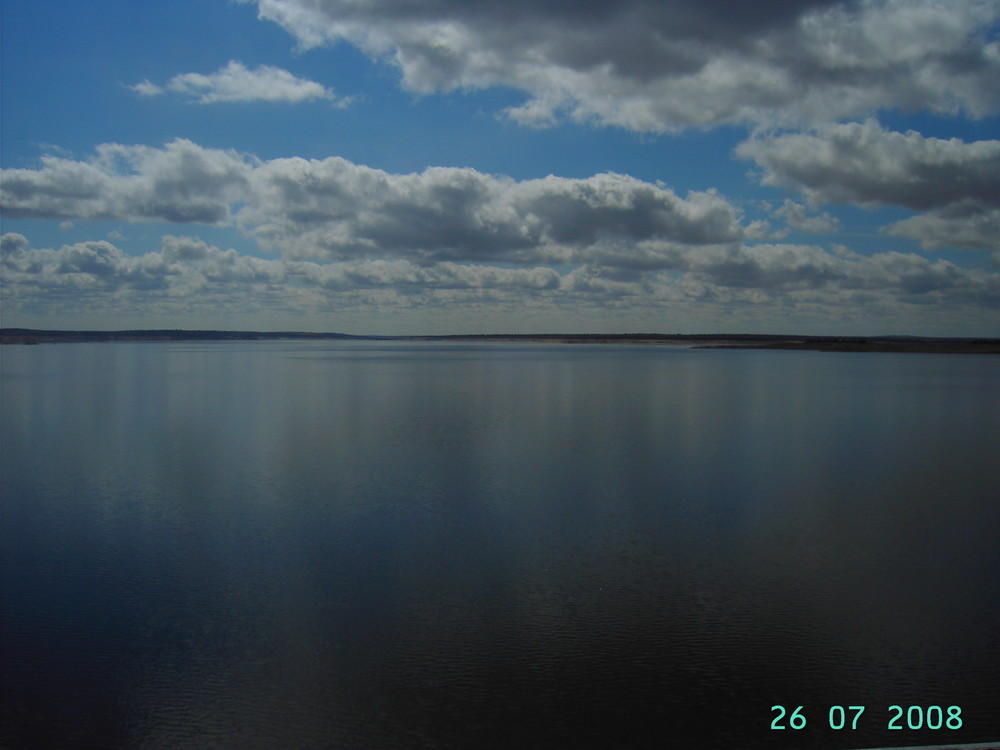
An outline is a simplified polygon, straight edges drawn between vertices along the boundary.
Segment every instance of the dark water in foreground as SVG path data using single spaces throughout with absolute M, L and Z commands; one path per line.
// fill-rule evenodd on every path
M 670 747 L 855 748 L 1000 740 L 1000 356 L 688 350 L 662 346 L 263 342 L 259 343 L 70 344 L 2 349 L 1 747 L 18 748 L 620 748 Z M 770 730 L 776 706 L 804 707 L 805 729 Z M 830 729 L 830 706 L 865 705 L 856 729 Z M 900 730 L 888 729 L 893 704 L 901 706 Z

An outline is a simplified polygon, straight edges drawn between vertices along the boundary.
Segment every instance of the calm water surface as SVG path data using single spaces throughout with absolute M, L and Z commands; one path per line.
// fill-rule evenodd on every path
M 1000 356 L 694 350 L 664 346 L 507 344 L 234 342 L 61 344 L 2 348 L 1 746 L 13 748 L 851 748 L 996 741 L 1000 730 Z M 888 730 L 892 705 L 961 707 L 961 729 Z M 856 730 L 829 728 L 831 705 L 865 705 Z M 773 706 L 804 707 L 805 729 L 772 730 Z

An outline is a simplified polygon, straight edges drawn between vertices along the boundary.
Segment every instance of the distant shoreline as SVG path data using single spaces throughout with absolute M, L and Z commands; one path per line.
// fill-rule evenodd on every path
M 400 336 L 373 336 L 336 333 L 235 331 L 164 329 L 147 330 L 83 331 L 4 328 L 0 330 L 0 344 L 15 345 L 84 342 L 148 342 L 302 340 L 437 341 L 530 342 L 565 343 L 660 344 L 687 345 L 695 348 L 804 350 L 844 352 L 967 353 L 1000 354 L 1000 338 L 961 338 L 886 336 L 812 336 L 749 334 L 665 334 L 643 333 L 613 334 L 475 334 Z

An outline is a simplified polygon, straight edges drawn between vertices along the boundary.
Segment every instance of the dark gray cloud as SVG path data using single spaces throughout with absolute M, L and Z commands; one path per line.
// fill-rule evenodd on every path
M 260 17 L 280 24 L 305 47 L 345 40 L 399 67 L 404 87 L 421 92 L 500 86 L 523 90 L 530 98 L 507 113 L 524 124 L 543 125 L 563 116 L 644 131 L 663 131 L 725 123 L 787 124 L 865 115 L 886 107 L 966 113 L 978 117 L 994 111 L 1000 102 L 1000 46 L 989 34 L 1000 16 L 999 0 L 868 0 L 864 2 L 740 2 L 736 0 L 625 0 L 606 2 L 489 2 L 485 0 L 428 2 L 324 0 L 256 0 Z

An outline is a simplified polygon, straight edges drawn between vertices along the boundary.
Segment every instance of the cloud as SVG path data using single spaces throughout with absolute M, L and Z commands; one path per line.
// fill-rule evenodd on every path
M 839 220 L 827 213 L 811 216 L 807 216 L 807 207 L 785 198 L 783 205 L 773 213 L 784 221 L 792 228 L 811 233 L 823 233 L 836 231 L 840 226 Z
M 984 207 L 1000 207 L 1000 139 L 967 143 L 956 138 L 948 140 L 925 137 L 913 131 L 902 133 L 885 130 L 875 121 L 826 125 L 813 132 L 776 135 L 752 138 L 736 147 L 738 155 L 755 161 L 764 170 L 762 184 L 797 188 L 814 203 L 850 203 L 869 207 L 895 205 L 915 210 L 943 209 L 965 204 Z
M 597 305 L 637 311 L 698 303 L 698 310 L 755 305 L 785 319 L 781 310 L 808 309 L 831 318 L 849 304 L 860 310 L 993 310 L 1000 306 L 1000 274 L 909 254 L 882 253 L 864 257 L 843 248 L 773 242 L 754 244 L 764 231 L 715 191 L 695 191 L 681 197 L 664 185 L 609 172 L 577 180 L 555 177 L 519 181 L 470 169 L 434 168 L 411 174 L 393 174 L 338 158 L 266 160 L 177 140 L 160 148 L 106 144 L 88 161 L 45 156 L 39 169 L 4 170 L 1 207 L 5 216 L 19 218 L 158 220 L 183 225 L 228 225 L 239 229 L 278 256 L 260 257 L 210 245 L 195 237 L 164 236 L 158 248 L 133 256 L 108 241 L 81 242 L 56 248 L 33 248 L 23 235 L 4 234 L 2 277 L 5 310 L 45 309 L 49 303 L 111 305 L 183 315 L 194 309 L 316 311 L 332 309 L 441 309 L 490 302 L 515 310 Z M 832 216 L 811 216 L 802 205 L 788 200 L 774 213 L 803 229 L 832 230 Z M 939 199 L 932 217 L 968 221 L 966 196 Z M 901 223 L 889 230 L 929 242 L 949 227 Z M 985 243 L 997 217 L 977 208 L 977 236 Z
M 77 294 L 83 306 L 88 299 L 165 306 L 177 313 L 192 305 L 205 308 L 220 304 L 255 309 L 264 301 L 315 307 L 334 298 L 373 302 L 372 294 L 380 292 L 382 301 L 426 301 L 442 294 L 453 301 L 457 292 L 470 300 L 490 294 L 532 294 L 558 288 L 560 275 L 549 267 L 513 268 L 444 262 L 426 266 L 403 260 L 358 260 L 321 264 L 314 262 L 261 258 L 221 249 L 195 237 L 164 236 L 159 250 L 132 257 L 107 241 L 74 243 L 56 249 L 32 248 L 24 235 L 9 232 L 0 237 L 0 265 L 5 301 L 13 311 L 51 299 L 66 299 Z
M 143 291 L 167 288 L 169 276 L 176 273 L 159 253 L 151 253 L 138 257 L 129 256 L 112 244 L 105 241 L 82 242 L 64 246 L 58 250 L 44 249 L 31 249 L 25 236 L 14 233 L 5 233 L 0 241 L 4 293 L 12 303 L 27 291 L 43 291 L 48 294 L 64 295 L 68 293 L 111 293 L 127 287 Z
M 157 96 L 164 93 L 164 89 L 146 79 L 139 83 L 128 87 L 129 88 L 142 96 L 148 97 Z
M 609 0 L 568 3 L 557 0 L 514 0 L 510 2 L 414 3 L 401 0 L 255 0 L 261 18 L 280 24 L 305 48 L 344 40 L 399 68 L 404 88 L 424 93 L 498 86 L 526 92 L 528 99 L 506 113 L 525 125 L 549 125 L 563 117 L 642 131 L 668 131 L 730 123 L 781 125 L 863 116 L 885 108 L 919 109 L 981 117 L 995 111 L 1000 101 L 1000 46 L 990 34 L 1000 15 L 998 0 L 867 0 L 863 1 L 795 0 L 750 4 L 736 0 Z
M 890 224 L 882 229 L 889 234 L 915 239 L 926 249 L 938 249 L 948 247 L 960 247 L 995 251 L 996 262 L 1000 265 L 1000 209 L 993 209 L 988 211 L 978 212 L 971 216 L 961 215 L 948 216 L 946 212 L 936 214 L 916 216 Z
M 25 236 L 18 233 L 5 233 L 0 238 L 0 257 L 16 256 L 23 253 L 29 246 L 28 240 Z
M 250 70 L 238 61 L 230 61 L 226 66 L 211 74 L 188 73 L 174 76 L 163 88 L 146 80 L 129 88 L 143 96 L 156 96 L 169 91 L 188 96 L 199 103 L 205 104 L 223 102 L 251 102 L 258 101 L 296 103 L 319 99 L 335 100 L 335 96 L 332 91 L 315 82 L 297 77 L 284 69 L 262 65 Z M 349 100 L 339 98 L 338 104 L 343 107 Z
M 996 239 L 989 239 L 1000 211 L 1000 139 L 967 143 L 959 139 L 928 138 L 915 132 L 900 133 L 886 130 L 873 120 L 864 122 L 821 126 L 812 132 L 760 136 L 749 139 L 736 147 L 739 156 L 755 161 L 762 170 L 762 184 L 798 189 L 815 205 L 826 203 L 854 204 L 866 207 L 895 206 L 928 213 L 887 226 L 888 233 L 919 239 L 926 247 L 958 246 L 978 248 L 996 248 Z
M 696 301 L 699 310 L 765 309 L 782 319 L 793 311 L 810 311 L 829 316 L 852 305 L 858 315 L 918 310 L 925 319 L 930 312 L 975 315 L 975 311 L 1000 309 L 1000 273 L 960 268 L 944 260 L 932 261 L 914 254 L 886 253 L 863 257 L 845 250 L 830 252 L 816 246 L 772 244 L 750 246 L 740 243 L 702 247 L 646 242 L 638 250 L 648 263 L 631 265 L 612 255 L 596 254 L 570 270 L 532 263 L 519 267 L 447 261 L 420 263 L 406 259 L 357 259 L 321 263 L 283 258 L 261 258 L 221 249 L 195 237 L 163 236 L 160 249 L 131 257 L 107 241 L 75 243 L 56 249 L 32 248 L 25 236 L 9 232 L 0 238 L 0 277 L 7 311 L 21 313 L 67 309 L 118 309 L 177 316 L 200 310 L 258 312 L 261 308 L 306 314 L 333 309 L 343 311 L 436 309 L 452 311 L 484 304 L 508 306 L 510 310 L 549 310 L 602 306 L 637 312 L 686 308 Z
M 160 149 L 147 147 L 106 144 L 97 147 L 95 157 L 85 161 L 49 156 L 43 156 L 41 169 L 4 169 L 0 175 L 0 212 L 11 218 L 158 220 L 182 223 L 220 224 L 229 221 L 231 204 L 246 193 L 254 163 L 233 151 L 205 149 L 179 138 Z
M 740 211 L 714 191 L 692 192 L 683 198 L 664 186 L 609 172 L 584 179 L 548 178 L 520 181 L 467 169 L 431 168 L 415 174 L 392 174 L 334 157 L 322 160 L 282 159 L 263 161 L 234 152 L 204 148 L 183 139 L 159 148 L 108 144 L 98 147 L 96 156 L 84 162 L 44 156 L 41 168 L 3 170 L 0 204 L 3 215 L 15 218 L 158 220 L 180 223 L 233 224 L 254 235 L 264 246 L 298 258 L 406 257 L 421 262 L 502 260 L 517 263 L 541 259 L 572 263 L 587 247 L 625 245 L 652 239 L 698 245 L 740 240 L 745 234 Z
M 654 238 L 692 244 L 735 241 L 743 236 L 739 211 L 715 192 L 693 192 L 683 199 L 665 187 L 610 172 L 584 179 L 546 178 L 520 182 L 467 169 L 432 168 L 416 174 L 395 175 L 334 158 L 320 161 L 285 159 L 265 163 L 255 174 L 256 198 L 239 217 L 264 242 L 299 257 L 347 258 L 362 255 L 410 257 L 424 262 L 441 260 L 574 261 L 585 248 L 634 242 Z

